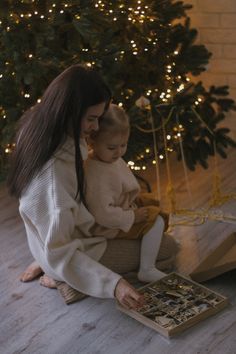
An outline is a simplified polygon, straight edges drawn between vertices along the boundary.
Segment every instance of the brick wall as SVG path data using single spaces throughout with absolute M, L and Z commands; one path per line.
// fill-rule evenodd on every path
M 199 30 L 198 42 L 204 44 L 212 54 L 207 70 L 199 77 L 204 83 L 206 87 L 212 84 L 217 85 L 228 85 L 230 89 L 230 96 L 236 101 L 236 0 L 185 0 L 184 2 L 193 5 L 193 9 L 187 12 L 191 19 L 192 27 L 193 27 Z M 236 113 L 232 113 L 227 116 L 227 122 L 232 130 L 232 135 L 236 138 L 236 123 L 234 123 L 236 117 Z

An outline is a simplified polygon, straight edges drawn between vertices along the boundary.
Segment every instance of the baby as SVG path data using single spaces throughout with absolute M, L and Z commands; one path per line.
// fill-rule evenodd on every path
M 96 223 L 92 231 L 93 235 L 100 236 L 104 236 L 108 239 L 115 238 L 133 239 L 141 237 L 140 266 L 138 272 L 138 280 L 145 282 L 149 282 L 156 281 L 166 275 L 155 267 L 157 257 L 162 239 L 165 226 L 165 222 L 160 214 L 160 209 L 157 202 L 153 205 L 153 199 L 148 203 L 145 195 L 145 200 L 140 193 L 140 187 L 136 179 L 124 160 L 122 158 L 126 151 L 130 131 L 129 118 L 123 109 L 113 104 L 111 104 L 109 109 L 102 118 L 99 125 L 99 130 L 92 133 L 90 140 L 92 151 L 85 164 L 86 188 L 86 199 L 88 209 L 95 218 Z

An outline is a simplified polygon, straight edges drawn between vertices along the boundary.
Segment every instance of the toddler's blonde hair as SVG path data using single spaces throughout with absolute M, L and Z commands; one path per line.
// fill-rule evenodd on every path
M 99 130 L 94 132 L 92 132 L 91 137 L 92 141 L 98 137 L 102 134 L 104 133 L 108 133 L 113 135 L 120 134 L 125 134 L 129 133 L 130 129 L 129 118 L 124 109 L 114 104 L 110 104 L 109 108 L 99 121 Z

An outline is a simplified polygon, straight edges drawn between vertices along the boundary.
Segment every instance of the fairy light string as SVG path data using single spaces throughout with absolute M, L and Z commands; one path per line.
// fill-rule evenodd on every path
M 154 153 L 155 161 L 156 161 L 155 166 L 156 175 L 157 189 L 157 198 L 159 201 L 161 207 L 161 194 L 160 177 L 160 172 L 158 156 L 157 147 L 157 143 L 156 139 L 155 128 L 154 121 L 151 109 L 151 106 L 149 106 L 150 112 L 151 123 L 153 131 L 152 133 L 153 135 Z
M 193 199 L 190 187 L 190 184 L 187 169 L 186 161 L 184 153 L 182 137 L 181 133 L 180 131 L 177 135 L 178 137 L 180 148 L 181 155 L 183 166 L 185 178 L 187 188 L 187 192 L 188 194 L 191 207 L 192 210 L 193 208 Z M 176 121 L 178 127 L 179 125 L 179 116 L 177 111 L 176 113 Z
M 161 206 L 161 196 L 160 177 L 160 171 L 158 157 L 158 150 L 156 136 L 156 130 L 153 116 L 152 112 L 152 108 L 149 99 L 148 99 L 143 96 L 142 96 L 135 102 L 136 106 L 145 111 L 150 119 L 151 123 L 151 129 L 153 140 L 153 144 L 155 163 L 155 172 L 157 189 L 156 192 L 156 197 L 160 204 Z
M 171 213 L 175 213 L 176 211 L 176 197 L 174 187 L 172 182 L 170 166 L 168 150 L 167 149 L 167 145 L 166 134 L 165 123 L 162 115 L 161 114 L 162 125 L 163 135 L 164 145 L 166 160 L 166 166 L 168 182 L 167 189 L 167 194 L 169 198 L 171 207 Z

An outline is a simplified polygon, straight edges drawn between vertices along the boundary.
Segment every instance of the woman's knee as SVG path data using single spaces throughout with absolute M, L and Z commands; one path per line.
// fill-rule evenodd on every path
M 178 251 L 178 245 L 176 241 L 175 241 L 173 237 L 167 234 L 163 234 L 165 235 L 163 236 L 158 257 L 159 260 L 166 259 L 172 257 L 176 255 Z

